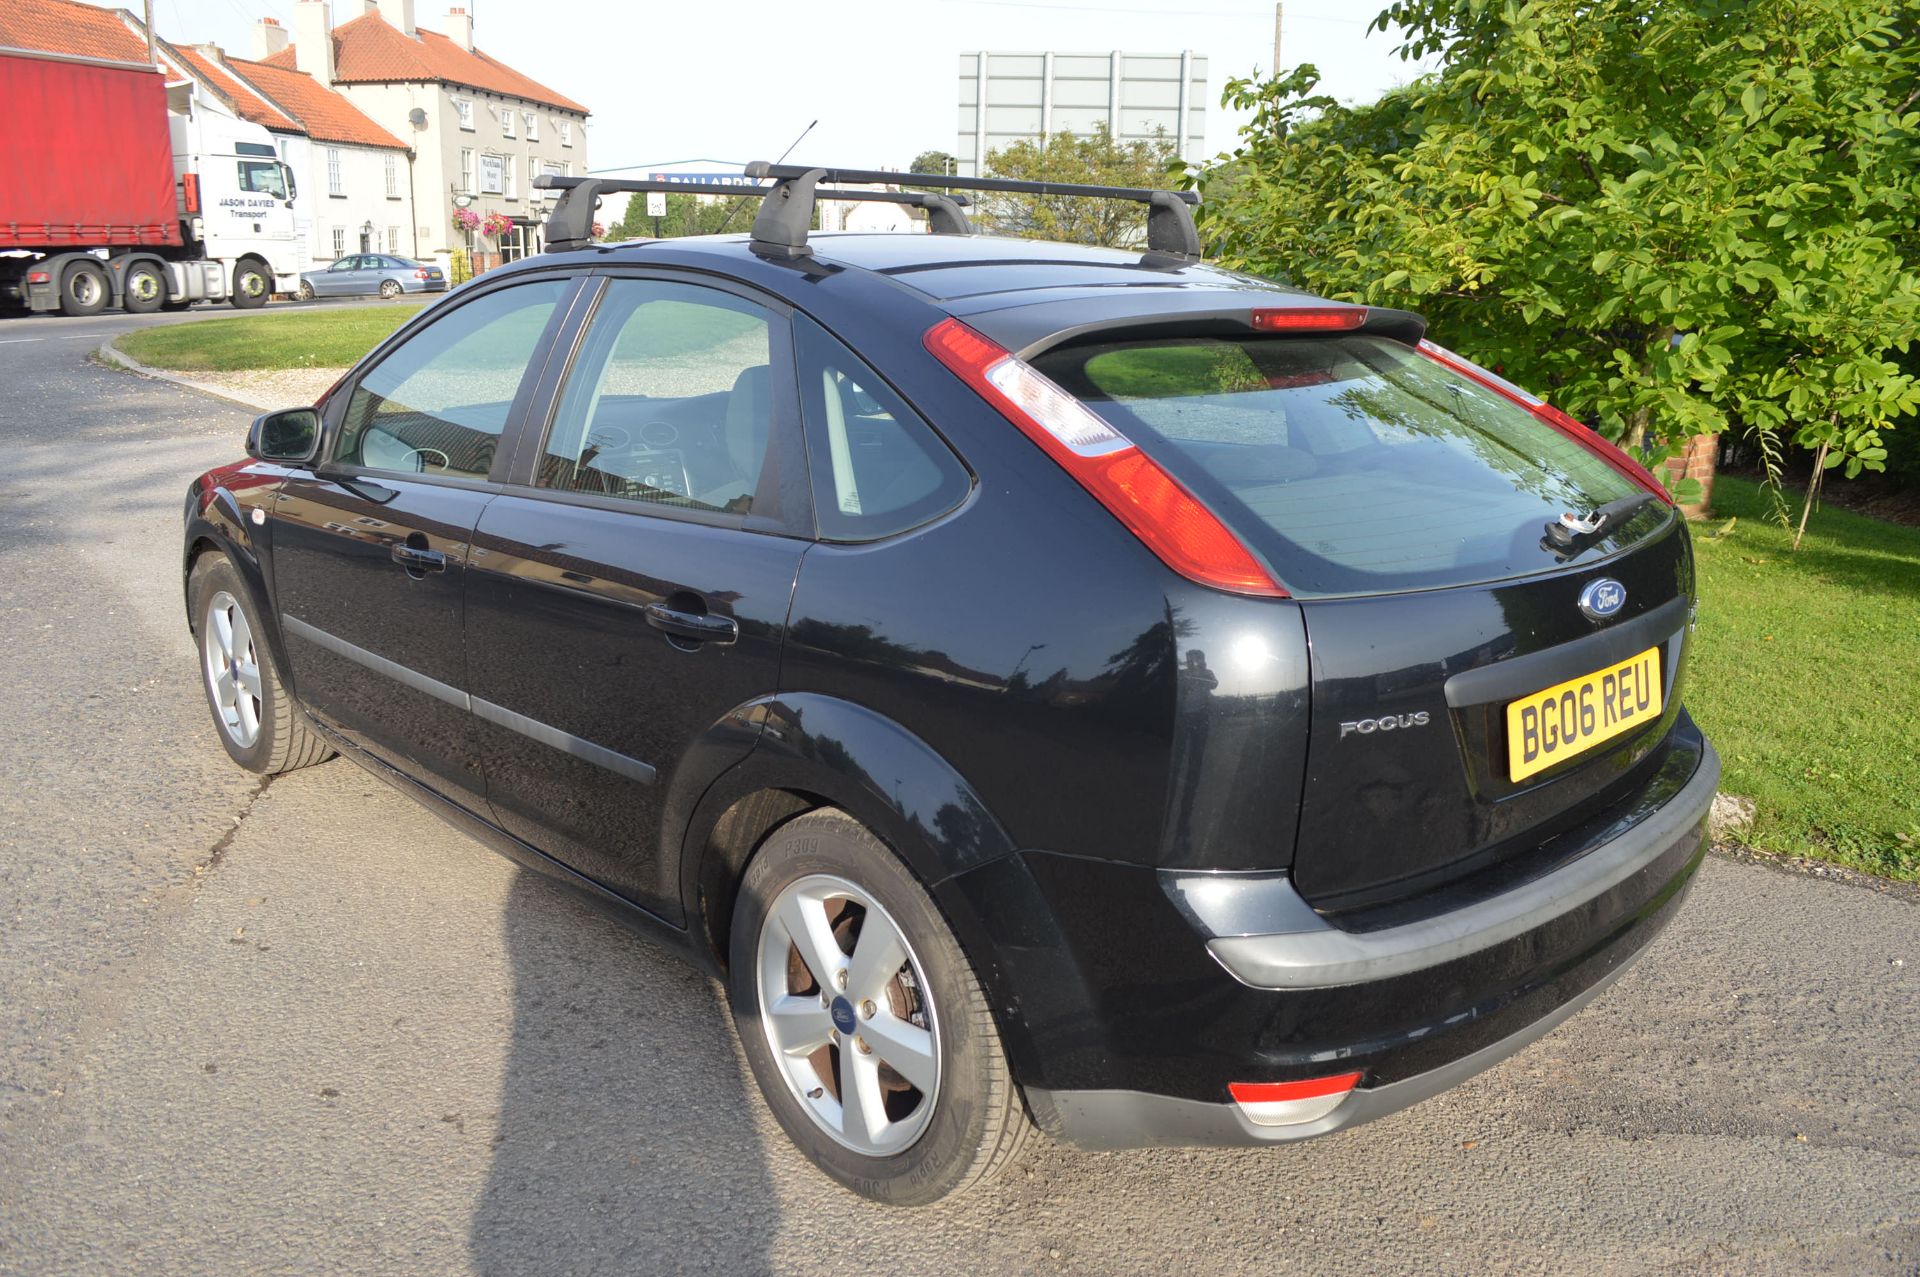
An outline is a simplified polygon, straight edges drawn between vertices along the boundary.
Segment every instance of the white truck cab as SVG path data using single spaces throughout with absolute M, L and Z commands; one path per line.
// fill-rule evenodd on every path
M 270 134 L 260 126 L 203 108 L 169 113 L 182 222 L 201 249 L 201 261 L 173 263 L 199 280 L 185 280 L 187 296 L 216 299 L 230 292 L 236 305 L 259 305 L 269 294 L 295 292 L 307 260 L 304 238 L 296 231 L 294 206 L 298 193 L 291 168 L 280 160 Z M 205 268 L 217 264 L 217 273 Z

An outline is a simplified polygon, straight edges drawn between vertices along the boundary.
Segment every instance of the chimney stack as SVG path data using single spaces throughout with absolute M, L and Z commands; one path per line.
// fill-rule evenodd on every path
M 331 84 L 334 78 L 334 52 L 330 29 L 330 14 L 328 0 L 296 0 L 293 5 L 294 43 L 297 70 L 312 76 L 322 84 Z
M 378 10 L 383 20 L 410 38 L 417 38 L 414 0 L 378 0 Z
M 474 47 L 473 36 L 473 23 L 469 11 L 463 7 L 453 7 L 448 9 L 444 29 L 446 36 L 465 51 L 472 52 Z
M 254 24 L 251 54 L 254 61 L 264 60 L 286 48 L 290 41 L 289 33 L 273 17 L 264 17 Z

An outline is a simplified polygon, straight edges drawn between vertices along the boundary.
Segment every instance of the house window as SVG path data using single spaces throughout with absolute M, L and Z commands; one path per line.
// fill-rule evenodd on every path
M 339 197 L 344 196 L 341 153 L 338 148 L 330 147 L 326 149 L 326 164 L 329 192 L 330 196 Z
M 331 232 L 333 257 L 337 258 L 343 255 L 345 251 L 345 228 L 340 226 L 334 226 Z
M 484 194 L 502 194 L 504 190 L 505 160 L 502 156 L 491 154 L 482 154 L 479 158 L 479 178 L 480 192 Z
M 389 226 L 387 237 L 387 252 L 397 254 L 400 250 L 400 228 L 396 226 Z
M 389 152 L 384 158 L 384 173 L 386 194 L 388 198 L 399 198 L 397 157 Z
M 473 104 L 471 100 L 455 98 L 453 103 L 457 116 L 459 128 L 466 131 L 474 131 L 474 119 Z
M 518 112 L 509 108 L 502 110 L 500 116 L 502 135 L 507 138 L 514 138 L 516 134 L 516 124 Z
M 460 192 L 471 194 L 475 192 L 475 151 L 469 148 L 463 148 L 460 152 Z
M 503 161 L 503 193 L 506 199 L 517 199 L 516 162 L 514 156 L 504 156 Z
M 526 137 L 528 141 L 539 141 L 538 115 L 533 112 L 526 112 L 524 116 Z
M 559 137 L 562 145 L 568 147 L 572 146 L 572 127 L 571 122 L 563 120 L 558 122 Z

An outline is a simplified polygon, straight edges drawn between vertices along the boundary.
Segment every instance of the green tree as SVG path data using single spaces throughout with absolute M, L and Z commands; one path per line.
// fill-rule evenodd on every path
M 1103 120 L 1090 135 L 1058 133 L 1036 140 L 1023 140 L 988 154 L 986 175 L 1024 180 L 1134 187 L 1164 187 L 1168 169 L 1177 157 L 1173 142 L 1160 130 L 1152 140 L 1117 141 Z M 1125 201 L 1046 195 L 981 195 L 975 220 L 992 232 L 1032 238 L 1128 247 L 1139 246 L 1145 239 L 1145 206 Z
M 928 150 L 918 154 L 911 163 L 908 171 L 916 173 L 952 175 L 958 172 L 958 162 L 951 153 L 939 150 Z
M 756 207 L 742 208 L 728 223 L 729 214 L 741 200 L 724 198 L 714 199 L 688 194 L 667 193 L 666 198 L 666 214 L 659 219 L 659 237 L 668 238 L 717 233 L 723 224 L 731 231 L 744 230 L 751 225 Z M 636 193 L 629 200 L 624 217 L 611 237 L 615 240 L 655 238 L 655 220 L 646 213 L 647 195 Z
M 1231 81 L 1225 101 L 1254 113 L 1225 164 L 1200 174 L 1202 228 L 1225 261 L 1347 299 L 1423 310 L 1441 341 L 1550 394 L 1561 407 L 1660 457 L 1691 434 L 1751 427 L 1776 467 L 1782 438 L 1817 450 L 1822 466 L 1879 470 L 1886 454 L 1879 433 L 1920 406 L 1920 384 L 1893 359 L 1920 333 L 1920 284 L 1911 255 L 1920 200 L 1920 55 L 1909 0 L 1504 0 L 1398 0 L 1375 20 L 1407 30 L 1406 55 L 1443 54 L 1443 69 L 1366 107 L 1346 108 L 1318 95 L 1312 66 L 1264 81 Z

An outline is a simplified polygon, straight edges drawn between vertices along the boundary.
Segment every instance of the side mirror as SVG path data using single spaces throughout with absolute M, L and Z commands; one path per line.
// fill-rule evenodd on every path
M 253 421 L 249 429 L 246 447 L 247 454 L 259 460 L 283 464 L 302 465 L 310 463 L 318 452 L 321 434 L 319 413 L 313 408 L 292 408 L 264 414 Z

